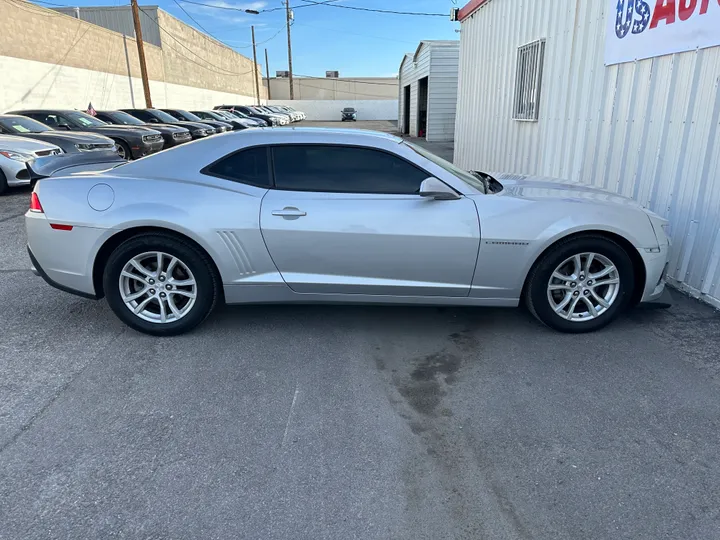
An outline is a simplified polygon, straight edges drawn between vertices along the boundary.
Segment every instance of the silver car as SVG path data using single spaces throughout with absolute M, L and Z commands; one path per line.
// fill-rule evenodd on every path
M 523 300 L 538 319 L 556 330 L 571 332 L 593 331 L 609 323 L 628 305 L 659 300 L 664 292 L 664 272 L 668 258 L 667 221 L 625 198 L 587 186 L 548 179 L 464 171 L 417 146 L 390 135 L 365 131 L 296 128 L 291 130 L 256 129 L 200 140 L 97 174 L 54 178 L 37 182 L 26 220 L 30 257 L 35 271 L 55 287 L 90 298 L 105 297 L 118 317 L 135 329 L 155 335 L 173 335 L 191 330 L 209 315 L 216 303 L 331 302 L 515 307 Z
M 32 182 L 26 165 L 38 157 L 62 154 L 63 152 L 59 147 L 53 144 L 10 135 L 0 135 L 0 196 L 10 187 L 28 185 Z

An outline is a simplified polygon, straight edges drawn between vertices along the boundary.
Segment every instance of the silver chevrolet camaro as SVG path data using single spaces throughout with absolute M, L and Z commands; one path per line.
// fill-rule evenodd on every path
M 39 179 L 26 216 L 28 247 L 34 271 L 55 287 L 90 298 L 105 297 L 117 316 L 132 328 L 155 335 L 175 335 L 192 329 L 210 314 L 215 304 L 315 302 L 412 304 L 515 307 L 522 300 L 542 323 L 564 332 L 585 332 L 603 327 L 629 305 L 662 300 L 669 247 L 667 221 L 626 198 L 584 185 L 541 178 L 464 171 L 423 149 L 393 136 L 368 131 L 299 128 L 278 130 L 260 129 L 230 133 L 191 143 L 97 173 Z

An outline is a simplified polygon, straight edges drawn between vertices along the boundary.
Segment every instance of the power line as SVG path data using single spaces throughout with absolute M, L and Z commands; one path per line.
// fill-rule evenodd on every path
M 301 0 L 311 5 L 321 6 L 320 5 L 336 8 L 347 9 L 359 11 L 373 12 L 380 13 L 401 15 L 420 16 L 432 16 L 449 17 L 449 14 L 415 12 L 411 12 L 387 10 L 383 10 L 359 7 L 355 6 L 350 6 L 339 4 L 323 2 L 319 2 L 311 0 Z
M 294 22 L 294 24 L 299 25 L 305 27 L 313 28 L 322 30 L 336 32 L 344 34 L 350 34 L 368 38 L 371 38 L 409 44 L 413 44 L 417 45 L 417 43 L 403 40 L 399 40 L 391 38 L 384 37 L 361 33 L 349 31 L 344 29 L 340 29 L 327 27 L 321 27 L 307 24 L 303 23 Z

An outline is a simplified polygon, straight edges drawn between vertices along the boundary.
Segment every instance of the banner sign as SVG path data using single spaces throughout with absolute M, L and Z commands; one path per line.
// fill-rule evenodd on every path
M 607 20 L 605 55 L 605 64 L 609 65 L 720 45 L 720 0 L 606 0 Z

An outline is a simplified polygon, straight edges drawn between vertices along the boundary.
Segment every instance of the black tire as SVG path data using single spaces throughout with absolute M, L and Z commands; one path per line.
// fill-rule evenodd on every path
M 108 259 L 103 272 L 103 287 L 108 303 L 117 316 L 127 325 L 141 332 L 157 336 L 170 336 L 186 333 L 202 323 L 212 311 L 220 295 L 220 284 L 214 268 L 207 255 L 192 244 L 170 234 L 156 233 L 149 233 L 130 238 L 115 249 Z M 124 267 L 133 257 L 149 251 L 159 251 L 177 258 L 190 269 L 195 279 L 197 288 L 195 303 L 187 314 L 177 321 L 163 323 L 147 321 L 132 313 L 121 297 L 119 282 Z
M 595 331 L 609 324 L 623 311 L 630 301 L 635 286 L 632 260 L 623 247 L 606 237 L 594 235 L 584 235 L 559 242 L 547 251 L 536 263 L 529 275 L 526 283 L 525 300 L 529 311 L 540 321 L 549 327 L 562 332 L 571 333 L 581 333 Z M 570 321 L 555 312 L 548 298 L 548 286 L 554 271 L 566 260 L 575 254 L 596 253 L 609 259 L 616 268 L 620 280 L 618 295 L 608 309 L 596 317 L 585 321 Z
M 0 169 L 0 195 L 3 195 L 7 190 L 8 186 L 6 178 L 3 172 Z
M 118 147 L 118 154 L 125 159 L 129 161 L 133 159 L 132 153 L 128 144 L 123 141 L 115 140 Z M 124 155 L 119 152 L 122 151 Z

